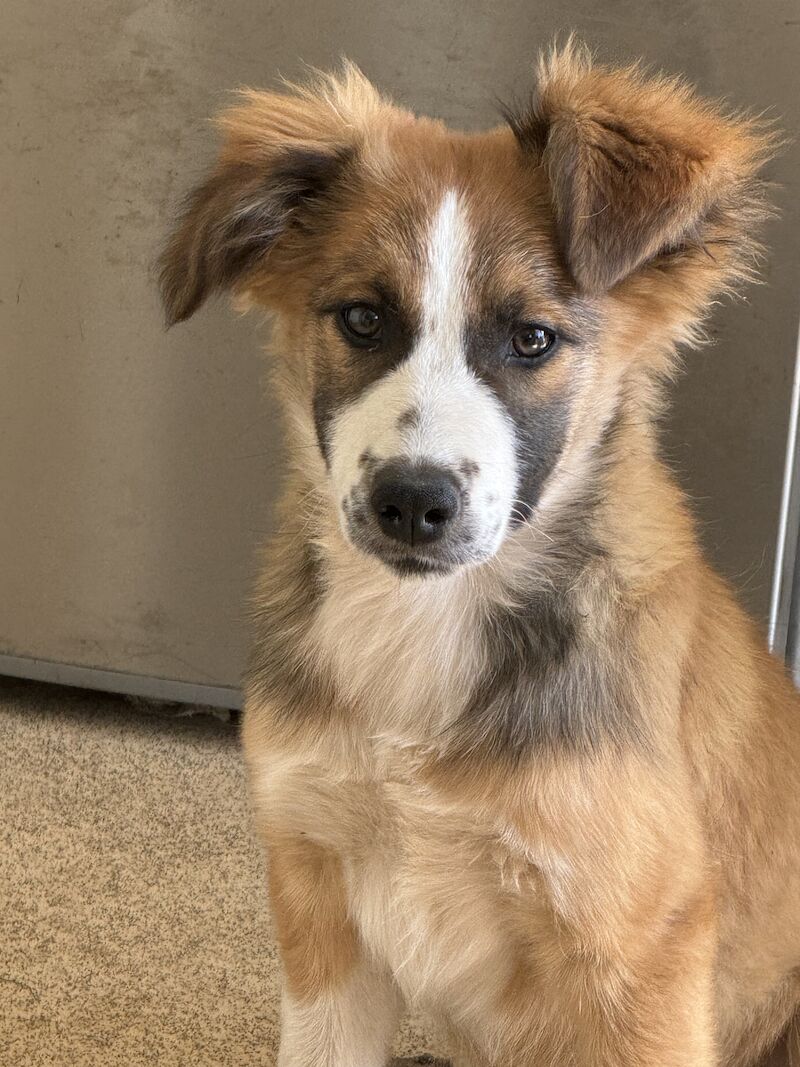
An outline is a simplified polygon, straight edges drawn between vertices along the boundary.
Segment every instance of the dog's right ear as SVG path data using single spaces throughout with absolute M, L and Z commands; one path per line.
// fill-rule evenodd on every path
M 244 90 L 242 103 L 223 114 L 217 123 L 226 136 L 216 170 L 188 197 L 183 213 L 160 259 L 161 288 L 168 325 L 187 319 L 215 290 L 243 288 L 256 267 L 263 266 L 272 249 L 343 177 L 359 149 L 362 133 L 378 111 L 389 106 L 356 67 L 347 63 L 340 75 L 321 76 L 308 87 L 296 88 L 287 95 Z

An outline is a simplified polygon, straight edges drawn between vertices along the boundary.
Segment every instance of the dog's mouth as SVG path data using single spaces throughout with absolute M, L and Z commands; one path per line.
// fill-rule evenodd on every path
M 400 557 L 389 556 L 382 552 L 373 551 L 369 553 L 378 559 L 390 570 L 400 578 L 413 577 L 440 577 L 453 573 L 461 564 L 454 562 L 450 563 L 422 558 L 411 555 Z

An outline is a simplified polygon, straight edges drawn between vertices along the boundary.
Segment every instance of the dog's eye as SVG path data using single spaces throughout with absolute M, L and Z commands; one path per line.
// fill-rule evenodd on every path
M 513 352 L 517 357 L 527 360 L 534 360 L 549 351 L 555 342 L 556 336 L 553 332 L 545 327 L 533 324 L 520 329 L 512 336 L 512 346 Z
M 341 311 L 341 320 L 345 331 L 349 338 L 357 343 L 364 344 L 374 343 L 380 340 L 383 328 L 383 323 L 381 315 L 374 307 L 366 304 L 354 304 L 344 307 Z

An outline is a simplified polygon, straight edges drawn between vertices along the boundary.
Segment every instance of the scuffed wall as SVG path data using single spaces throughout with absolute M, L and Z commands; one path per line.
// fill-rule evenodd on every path
M 769 3 L 635 0 L 483 3 L 412 0 L 406 3 L 167 0 L 85 0 L 80 4 L 5 0 L 0 13 L 0 369 L 0 652 L 211 684 L 236 685 L 243 660 L 243 613 L 256 543 L 268 529 L 281 462 L 274 413 L 260 391 L 259 322 L 237 319 L 218 303 L 169 334 L 164 333 L 150 267 L 177 200 L 210 160 L 212 140 L 204 121 L 238 84 L 270 85 L 279 74 L 302 77 L 302 62 L 325 67 L 347 53 L 378 83 L 410 105 L 471 128 L 495 121 L 494 99 L 526 93 L 535 53 L 557 33 L 575 29 L 608 57 L 637 57 L 686 74 L 705 91 L 777 115 L 791 134 L 798 131 L 800 11 L 790 0 Z M 721 308 L 712 326 L 717 346 L 690 356 L 688 372 L 678 387 L 666 447 L 694 499 L 711 552 L 761 617 L 766 616 L 800 290 L 796 146 L 772 167 L 783 217 L 770 227 L 766 285 L 749 293 L 747 303 Z

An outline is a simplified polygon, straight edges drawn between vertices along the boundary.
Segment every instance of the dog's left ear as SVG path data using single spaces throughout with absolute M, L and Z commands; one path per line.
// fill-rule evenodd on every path
M 590 294 L 605 291 L 662 254 L 685 250 L 691 246 L 706 253 L 714 243 L 734 244 L 744 229 L 765 213 L 752 177 L 771 153 L 773 138 L 751 120 L 727 117 L 716 107 L 698 98 L 683 82 L 663 77 L 646 78 L 638 67 L 617 70 L 594 65 L 585 49 L 572 43 L 541 60 L 536 92 L 529 107 L 520 112 L 507 111 L 506 116 L 522 148 L 544 167 L 565 262 L 579 289 Z

